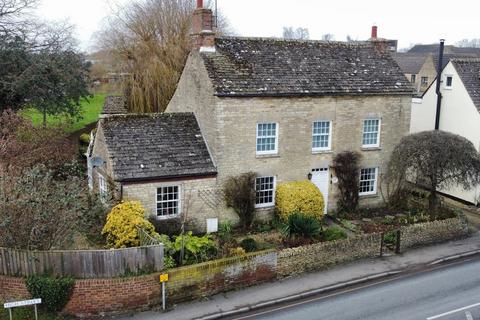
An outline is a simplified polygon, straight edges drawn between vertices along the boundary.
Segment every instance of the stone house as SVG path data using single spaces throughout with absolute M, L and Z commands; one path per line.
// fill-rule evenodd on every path
M 399 52 L 393 54 L 395 60 L 412 84 L 416 90 L 416 92 L 420 95 L 427 90 L 435 79 L 437 75 L 439 44 L 432 44 L 430 45 L 416 45 L 407 52 Z M 450 45 L 444 46 L 443 69 L 451 59 L 460 58 L 480 58 L 480 49 L 476 48 L 467 48 L 457 47 Z
M 441 107 L 439 129 L 460 135 L 470 140 L 478 151 L 480 150 L 480 59 L 473 59 L 450 59 L 446 66 L 442 71 L 440 78 Z M 436 109 L 437 102 L 436 85 L 437 79 L 436 77 L 430 86 L 421 97 L 413 100 L 412 107 L 411 125 L 410 130 L 413 133 L 435 129 Z M 474 204 L 478 204 L 480 197 L 480 185 L 470 190 L 464 190 L 461 186 L 453 187 L 448 190 L 441 190 L 446 194 Z
M 159 211 L 158 199 L 163 196 L 162 189 L 177 186 L 180 194 L 186 194 L 185 189 L 193 189 L 188 200 L 181 196 L 175 197 L 176 207 L 188 209 L 191 225 L 200 231 L 222 220 L 238 220 L 233 211 L 225 208 L 221 200 L 222 185 L 228 177 L 252 171 L 256 173 L 257 215 L 259 219 L 269 217 L 275 204 L 275 191 L 277 183 L 311 179 L 323 193 L 327 212 L 335 210 L 338 197 L 337 181 L 331 167 L 334 156 L 342 151 L 353 150 L 362 153 L 360 184 L 361 205 L 378 205 L 382 201 L 380 193 L 381 178 L 394 147 L 409 130 L 412 87 L 389 53 L 388 46 L 380 41 L 355 42 L 351 43 L 289 40 L 264 38 L 215 37 L 211 10 L 203 8 L 201 0 L 193 18 L 192 49 L 173 97 L 164 115 L 154 117 L 156 122 L 190 115 L 197 121 L 190 124 L 195 128 L 179 124 L 178 128 L 170 127 L 168 132 L 144 128 L 153 124 L 143 119 L 135 126 L 137 116 L 117 116 L 103 119 L 96 136 L 93 155 L 102 154 L 103 159 L 111 158 L 98 172 L 110 177 L 117 183 L 122 199 L 140 200 L 151 214 L 163 219 L 178 216 Z M 184 137 L 164 138 L 163 133 L 168 135 L 181 130 L 194 130 L 197 144 L 204 144 L 201 163 L 207 164 L 207 149 L 212 160 L 207 167 L 202 167 L 202 175 L 192 180 L 192 173 L 183 174 L 182 161 L 194 144 Z M 155 177 L 143 176 L 141 165 L 149 165 L 148 159 L 140 154 L 145 150 L 162 153 L 164 158 L 173 159 L 175 172 L 160 176 L 161 170 L 155 170 Z M 124 161 L 128 162 L 132 169 L 125 178 L 121 174 Z M 182 155 L 168 144 L 175 143 L 186 145 Z M 132 134 L 142 131 L 149 138 L 143 140 Z M 117 141 L 116 135 L 120 135 L 123 140 Z M 143 147 L 135 147 L 141 141 Z

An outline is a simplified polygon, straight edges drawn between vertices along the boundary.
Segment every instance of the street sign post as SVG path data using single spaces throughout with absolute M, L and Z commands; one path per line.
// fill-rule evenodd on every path
M 10 320 L 12 320 L 12 308 L 18 307 L 29 306 L 33 305 L 34 307 L 35 315 L 35 319 L 38 320 L 38 316 L 37 307 L 38 304 L 41 304 L 41 299 L 33 299 L 29 300 L 25 300 L 21 301 L 9 302 L 4 304 L 4 309 L 8 309 L 9 311 L 9 316 Z
M 165 286 L 169 279 L 169 275 L 167 274 L 161 274 L 160 277 L 160 281 L 162 285 L 162 309 L 165 310 L 166 308 L 166 286 Z

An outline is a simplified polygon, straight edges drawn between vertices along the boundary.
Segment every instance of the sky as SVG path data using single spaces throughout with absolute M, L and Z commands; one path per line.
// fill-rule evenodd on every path
M 399 40 L 399 49 L 418 43 L 436 43 L 443 37 L 449 45 L 462 39 L 480 38 L 480 19 L 478 15 L 480 2 L 472 0 L 447 1 L 443 0 L 338 0 L 334 1 L 306 0 L 217 0 L 219 9 L 228 20 L 235 33 L 240 36 L 281 37 L 284 26 L 308 28 L 311 39 L 321 39 L 322 35 L 329 33 L 335 35 L 335 40 L 344 41 L 348 35 L 357 40 L 369 39 L 372 24 L 378 25 L 378 37 Z M 82 50 L 91 50 L 94 43 L 92 36 L 101 26 L 104 19 L 120 6 L 126 4 L 130 0 L 42 0 L 38 13 L 44 19 L 58 21 L 68 21 L 76 26 L 76 35 Z

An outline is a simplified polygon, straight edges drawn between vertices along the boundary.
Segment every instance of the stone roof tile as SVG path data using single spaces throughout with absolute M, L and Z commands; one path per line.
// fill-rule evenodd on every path
M 216 51 L 202 53 L 203 58 L 217 96 L 313 96 L 336 95 L 368 95 L 411 94 L 413 89 L 401 70 L 389 53 L 378 50 L 369 42 L 354 43 L 319 41 L 290 40 L 267 38 L 249 38 L 227 37 L 215 39 Z

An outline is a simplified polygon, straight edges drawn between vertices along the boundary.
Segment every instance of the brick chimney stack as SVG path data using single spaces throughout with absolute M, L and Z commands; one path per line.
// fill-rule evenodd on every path
M 192 25 L 192 32 L 191 36 L 192 40 L 192 49 L 198 51 L 210 51 L 210 52 L 215 50 L 215 42 L 214 44 L 215 36 L 213 22 L 213 14 L 211 9 L 204 8 L 203 0 L 197 0 L 197 7 L 193 14 Z
M 371 39 L 377 39 L 378 37 L 378 28 L 375 24 L 373 27 L 372 25 L 371 34 Z

